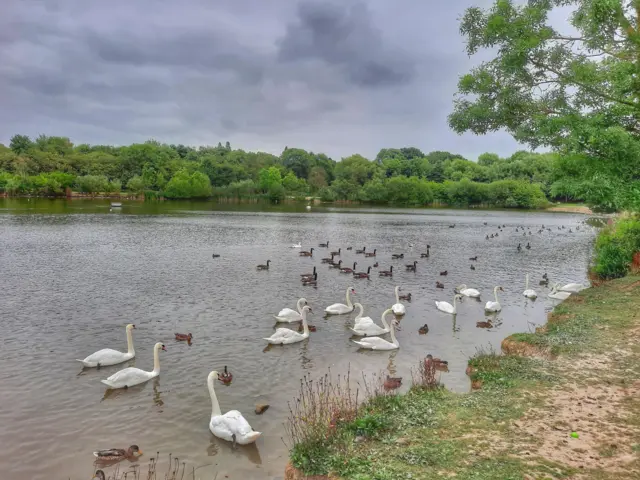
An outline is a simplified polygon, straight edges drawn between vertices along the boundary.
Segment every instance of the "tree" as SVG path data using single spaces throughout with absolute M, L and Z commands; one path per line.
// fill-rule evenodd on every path
M 316 192 L 327 186 L 327 174 L 324 168 L 320 167 L 314 167 L 310 170 L 308 178 L 308 182 L 314 192 Z
M 494 59 L 484 62 L 460 79 L 453 112 L 449 118 L 450 126 L 458 133 L 470 131 L 479 135 L 505 128 L 517 140 L 533 147 L 547 146 L 568 154 L 580 154 L 598 161 L 597 172 L 583 172 L 592 178 L 596 173 L 608 178 L 612 184 L 640 180 L 640 2 L 617 0 L 532 0 L 521 6 L 511 0 L 496 0 L 492 8 L 484 10 L 475 6 L 466 10 L 459 29 L 466 38 L 468 55 L 473 55 L 487 48 L 497 53 Z M 558 7 L 571 7 L 570 24 L 561 32 L 549 20 L 551 11 Z
M 10 140 L 10 149 L 15 153 L 19 155 L 23 154 L 33 147 L 33 143 L 29 137 L 25 135 L 14 135 Z

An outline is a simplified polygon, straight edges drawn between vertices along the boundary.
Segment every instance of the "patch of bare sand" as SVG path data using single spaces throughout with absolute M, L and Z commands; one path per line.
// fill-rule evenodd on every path
M 625 424 L 631 414 L 627 409 L 625 399 L 640 395 L 640 381 L 627 388 L 603 385 L 589 386 L 566 385 L 561 389 L 553 389 L 545 407 L 531 409 L 522 419 L 513 423 L 513 427 L 518 429 L 518 433 L 528 435 L 531 442 L 519 447 L 521 459 L 537 456 L 575 468 L 585 469 L 600 468 L 613 471 L 626 470 L 629 464 L 636 459 L 632 448 L 634 428 Z M 571 432 L 576 432 L 580 438 L 572 438 Z

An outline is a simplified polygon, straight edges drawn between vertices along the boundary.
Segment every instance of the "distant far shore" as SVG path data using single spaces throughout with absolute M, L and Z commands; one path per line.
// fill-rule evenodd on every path
M 592 214 L 594 213 L 590 208 L 585 205 L 571 204 L 567 204 L 563 205 L 558 205 L 547 208 L 546 211 L 557 212 L 573 213 L 588 214 Z

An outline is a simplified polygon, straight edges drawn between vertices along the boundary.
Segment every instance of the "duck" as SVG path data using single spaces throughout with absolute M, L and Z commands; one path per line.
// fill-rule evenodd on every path
M 476 327 L 479 328 L 492 328 L 493 326 L 491 320 L 487 320 L 489 321 L 482 321 L 476 322 Z
M 316 268 L 314 265 L 313 270 L 311 273 L 300 274 L 301 280 L 303 280 L 307 278 L 313 278 L 316 273 Z
M 216 253 L 212 254 L 212 258 L 219 258 L 220 256 L 220 254 L 214 254 Z
M 455 228 L 455 224 L 451 224 L 453 225 L 449 225 L 449 228 Z
M 133 444 L 127 449 L 114 448 L 95 451 L 93 453 L 94 457 L 96 457 L 98 461 L 108 462 L 130 458 L 136 458 L 142 456 L 143 452 L 139 449 L 138 445 Z
M 396 320 L 393 320 L 390 325 L 390 330 L 391 342 L 383 339 L 377 336 L 371 337 L 365 337 L 359 340 L 352 340 L 353 343 L 364 349 L 377 350 L 394 350 L 399 348 L 399 343 L 395 336 L 395 329 L 400 330 Z
M 309 324 L 308 323 L 308 328 L 309 332 L 315 332 L 317 331 L 317 327 L 313 325 Z M 304 331 L 304 327 L 301 322 L 298 327 L 298 332 L 303 333 Z
M 215 436 L 224 440 L 233 442 L 233 448 L 235 448 L 236 444 L 247 445 L 255 442 L 261 435 L 261 432 L 254 431 L 247 421 L 238 410 L 232 410 L 222 415 L 215 391 L 214 386 L 214 380 L 219 376 L 218 372 L 214 370 L 210 372 L 207 378 L 207 386 L 209 391 L 212 404 L 212 411 L 209 426 L 210 430 Z
M 438 281 L 436 281 L 436 288 L 443 289 L 445 288 L 444 284 Z
M 528 298 L 531 299 L 535 299 L 537 298 L 537 294 L 534 290 L 529 288 L 529 275 L 527 272 L 526 277 L 525 286 L 525 290 L 523 291 L 523 295 Z
M 90 355 L 83 359 L 75 359 L 83 364 L 83 366 L 88 368 L 115 365 L 126 361 L 135 357 L 135 353 L 132 335 L 132 330 L 136 329 L 135 324 L 128 324 L 125 328 L 127 340 L 127 352 L 122 352 L 112 349 L 106 348 L 98 351 Z
M 435 302 L 437 309 L 445 313 L 448 313 L 453 315 L 457 315 L 457 300 L 462 301 L 464 297 L 460 294 L 455 294 L 453 300 L 453 305 L 445 301 L 437 301 Z
M 334 260 L 334 256 L 332 253 L 330 257 L 326 257 L 321 259 L 321 263 L 332 263 Z
M 404 254 L 402 253 L 400 254 L 392 254 L 392 259 L 402 259 L 404 258 Z
M 399 299 L 409 301 L 413 300 L 412 299 L 412 295 L 411 293 L 407 293 L 409 294 L 399 295 Z
M 309 305 L 305 305 L 302 309 L 302 315 L 303 333 L 301 334 L 293 330 L 285 328 L 278 328 L 270 337 L 264 338 L 269 344 L 282 345 L 300 342 L 309 337 L 309 331 L 306 317 L 307 313 L 313 313 L 311 308 Z
M 379 275 L 382 276 L 386 276 L 388 277 L 393 276 L 393 266 L 391 266 L 389 270 L 385 270 L 379 271 Z
M 469 260 L 471 261 L 477 261 L 478 257 L 477 255 L 473 257 L 470 257 Z
M 313 277 L 307 277 L 302 279 L 302 285 L 305 286 L 317 286 L 317 273 L 315 273 Z
M 329 241 L 325 242 L 327 243 L 319 243 L 318 246 L 324 248 L 328 248 L 329 246 Z
M 313 256 L 313 254 L 314 248 L 310 248 L 310 250 L 308 251 L 303 251 L 299 252 L 300 257 L 301 256 L 305 256 L 309 257 Z
M 471 271 L 472 270 L 476 270 L 476 268 L 472 263 L 470 266 Z
M 378 268 L 379 267 L 379 263 L 377 262 L 376 261 L 373 265 L 374 268 Z
M 445 271 L 441 271 L 439 274 L 442 276 L 444 276 L 448 275 L 448 271 L 446 269 Z
M 497 285 L 494 289 L 494 295 L 495 301 L 487 301 L 485 305 L 485 311 L 488 312 L 499 312 L 501 309 L 501 305 L 500 305 L 497 293 L 499 289 L 499 291 L 504 291 L 502 287 Z
M 389 390 L 391 390 L 396 389 L 400 387 L 402 383 L 402 377 L 390 377 L 388 374 L 383 384 L 384 389 L 388 391 Z
M 354 278 L 358 278 L 361 279 L 365 278 L 369 279 L 370 277 L 371 266 L 369 266 L 367 270 L 367 272 L 354 272 L 353 274 Z
M 460 284 L 456 289 L 457 293 L 459 293 L 465 296 L 475 298 L 479 298 L 481 294 L 480 293 L 477 289 L 469 288 L 468 288 L 466 284 Z
M 356 249 L 355 253 L 358 254 L 364 254 L 366 249 L 366 246 L 361 249 Z
M 344 267 L 340 268 L 340 272 L 343 273 L 352 273 L 354 272 L 356 268 L 357 262 L 354 262 L 353 267 L 354 268 Z
M 175 333 L 175 339 L 178 341 L 184 341 L 191 342 L 191 341 L 193 337 L 191 333 L 186 334 L 180 333 Z
M 228 366 L 224 366 L 224 372 L 222 373 L 218 373 L 218 380 L 224 384 L 226 385 L 230 385 L 233 379 L 233 377 L 232 373 L 228 372 L 227 367 Z
M 428 333 L 429 329 L 428 325 L 426 324 L 423 325 L 423 326 L 418 329 L 419 334 L 423 335 Z
M 443 370 L 448 371 L 448 364 L 449 362 L 436 357 L 434 358 L 431 354 L 427 354 L 427 355 L 424 361 L 425 369 L 426 371 L 432 366 L 437 370 Z
M 417 269 L 417 261 L 414 261 L 413 264 L 406 264 L 405 266 L 407 271 L 411 271 L 415 272 Z
M 375 257 L 376 255 L 377 248 L 376 250 L 375 248 L 373 252 L 369 252 L 365 253 L 365 257 Z
M 396 316 L 400 316 L 405 314 L 406 312 L 405 306 L 400 302 L 399 293 L 400 289 L 401 290 L 399 286 L 396 286 L 394 290 L 395 291 L 396 303 L 391 307 L 393 312 Z
M 353 247 L 350 246 L 345 249 L 349 251 L 354 249 L 353 248 Z
M 553 287 L 551 292 L 548 295 L 549 298 L 561 300 L 566 300 L 570 295 L 571 297 L 572 292 L 561 291 L 557 290 L 560 285 L 559 283 L 556 283 Z
M 390 332 L 390 327 L 386 320 L 386 316 L 392 312 L 392 309 L 387 309 L 382 313 L 381 318 L 382 328 L 378 325 L 369 317 L 362 317 L 363 309 L 361 304 L 357 303 L 356 306 L 360 311 L 354 320 L 354 327 L 349 329 L 356 335 L 361 336 L 367 336 L 380 335 Z
M 280 311 L 275 317 L 278 322 L 286 322 L 290 323 L 302 320 L 302 314 L 301 316 L 302 307 L 307 304 L 307 300 L 304 298 L 300 298 L 297 302 L 297 311 L 289 308 L 285 308 Z
M 351 294 L 355 295 L 356 293 L 354 287 L 348 287 L 346 293 L 346 299 L 347 305 L 338 303 L 333 304 L 325 308 L 325 313 L 337 315 L 349 313 L 354 310 L 354 306 L 351 302 L 350 296 Z
M 101 382 L 111 389 L 128 388 L 145 382 L 158 376 L 160 372 L 159 354 L 159 350 L 166 351 L 165 345 L 159 342 L 154 345 L 154 369 L 151 371 L 146 371 L 133 367 L 129 367 L 118 371 Z
M 339 262 L 333 262 L 329 264 L 329 268 L 341 268 L 342 260 L 337 261 Z
M 271 260 L 267 260 L 266 264 L 261 264 L 256 266 L 257 270 L 267 270 L 269 269 L 270 261 Z
M 341 248 L 339 248 L 338 251 L 334 251 L 330 252 L 332 256 L 340 256 L 341 254 Z

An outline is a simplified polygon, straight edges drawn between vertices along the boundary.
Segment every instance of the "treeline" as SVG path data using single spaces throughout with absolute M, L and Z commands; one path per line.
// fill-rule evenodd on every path
M 153 141 L 121 147 L 82 144 L 74 146 L 68 138 L 42 135 L 35 139 L 15 134 L 8 147 L 0 144 L 0 191 L 10 195 L 62 195 L 68 189 L 93 194 L 126 191 L 151 198 L 162 197 L 173 199 L 220 197 L 243 198 L 258 197 L 278 201 L 287 196 L 318 196 L 325 201 L 343 200 L 402 205 L 426 205 L 436 203 L 460 206 L 477 205 L 529 208 L 541 207 L 548 199 L 585 200 L 597 189 L 584 187 L 580 167 L 556 154 L 548 153 L 540 154 L 521 151 L 507 158 L 485 152 L 474 162 L 450 152 L 436 151 L 425 154 L 417 148 L 382 149 L 372 161 L 356 153 L 337 162 L 325 155 L 286 147 L 280 156 L 231 148 L 231 144 L 195 148 L 182 145 L 168 145 Z

